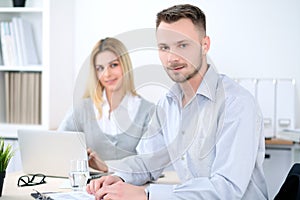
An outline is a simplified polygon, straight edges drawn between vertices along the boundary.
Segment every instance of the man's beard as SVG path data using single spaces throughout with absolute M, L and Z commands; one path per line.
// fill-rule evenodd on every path
M 193 72 L 192 72 L 189 74 L 184 76 L 184 75 L 180 73 L 176 73 L 170 72 L 168 70 L 171 68 L 167 68 L 167 72 L 168 76 L 175 82 L 179 83 L 183 83 L 194 77 L 200 70 L 201 68 L 201 64 L 199 64 L 199 66 L 194 68 Z M 170 67 L 173 68 L 174 68 L 174 66 Z

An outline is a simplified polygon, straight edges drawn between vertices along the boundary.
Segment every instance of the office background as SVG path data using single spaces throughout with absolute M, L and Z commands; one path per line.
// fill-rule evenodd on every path
M 83 90 L 84 82 L 80 79 L 86 71 L 83 67 L 93 46 L 99 39 L 110 36 L 120 37 L 132 34 L 137 37 L 130 39 L 141 41 L 150 41 L 155 45 L 155 16 L 158 11 L 175 4 L 184 3 L 189 3 L 197 5 L 204 10 L 207 16 L 207 33 L 211 39 L 211 47 L 209 55 L 219 72 L 224 73 L 233 78 L 247 78 L 268 79 L 295 78 L 296 83 L 295 112 L 296 127 L 300 128 L 300 59 L 299 55 L 300 49 L 300 28 L 299 24 L 300 14 L 300 2 L 296 0 L 281 1 L 277 0 L 268 0 L 262 1 L 256 0 L 239 2 L 239 0 L 184 0 L 145 1 L 135 0 L 122 1 L 112 0 L 27 0 L 27 4 L 38 8 L 43 6 L 43 9 L 24 11 L 15 9 L 12 13 L 17 16 L 19 11 L 23 17 L 30 18 L 32 22 L 36 22 L 35 33 L 40 48 L 39 52 L 42 58 L 41 69 L 36 70 L 43 75 L 42 82 L 41 112 L 42 116 L 42 122 L 38 128 L 56 129 L 67 111 L 78 96 L 73 94 L 74 88 Z M 300 161 L 300 147 L 296 144 L 276 146 L 266 144 L 266 154 L 270 158 L 265 160 L 264 167 L 271 195 L 275 195 L 292 163 Z M 145 71 L 154 66 L 158 66 L 153 73 L 146 74 L 149 82 L 159 75 L 166 75 L 162 68 L 156 51 L 152 48 L 142 48 L 131 51 L 135 72 L 140 70 Z M 18 124 L 10 124 L 5 122 L 3 112 L 0 112 L 0 131 L 2 136 L 12 139 L 12 143 L 17 147 L 16 130 L 22 126 Z M 156 101 L 166 88 L 156 84 L 150 84 L 137 88 L 140 93 Z M 11 9 L 4 7 L 11 5 L 11 0 L 0 0 L 0 14 L 1 20 L 11 15 Z M 16 156 L 10 171 L 20 171 L 20 158 Z M 11 70 L 8 66 L 0 66 L 1 74 Z M 0 104 L 4 109 L 4 102 L 0 95 Z M 0 82 L 4 84 L 4 79 L 0 77 Z M 138 34 L 144 30 L 146 34 Z M 28 66 L 21 66 L 28 70 Z M 24 124 L 28 128 L 33 126 Z M 286 99 L 291 98 L 287 94 Z
M 145 1 L 133 0 L 124 1 L 112 0 L 108 1 L 90 0 L 52 0 L 51 7 L 57 8 L 54 16 L 50 16 L 52 21 L 61 24 L 61 31 L 50 29 L 50 33 L 62 38 L 62 44 L 67 45 L 69 50 L 54 49 L 61 59 L 50 61 L 54 64 L 73 67 L 73 87 L 82 66 L 94 44 L 100 39 L 109 36 L 117 36 L 136 29 L 155 28 L 155 18 L 157 12 L 171 5 L 182 3 L 190 3 L 199 6 L 207 14 L 207 33 L 211 39 L 211 47 L 209 55 L 219 72 L 224 73 L 233 78 L 296 78 L 296 88 L 295 107 L 296 111 L 295 122 L 296 127 L 300 127 L 300 47 L 300 28 L 298 19 L 300 19 L 300 2 L 296 0 L 282 1 L 277 0 L 273 1 L 269 0 L 262 1 L 258 0 L 246 1 L 232 0 L 220 1 L 214 0 L 210 1 L 200 0 Z M 135 69 L 149 62 L 159 64 L 159 59 L 154 51 L 146 50 L 135 52 L 132 56 Z M 66 106 L 62 109 L 57 107 L 57 120 L 61 119 Z M 62 78 L 67 78 L 68 74 L 61 74 Z

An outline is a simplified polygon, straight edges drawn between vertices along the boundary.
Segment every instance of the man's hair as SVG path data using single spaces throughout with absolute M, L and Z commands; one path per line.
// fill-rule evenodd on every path
M 202 10 L 201 11 L 198 7 L 188 4 L 183 4 L 181 5 L 176 5 L 163 10 L 157 14 L 156 24 L 156 28 L 158 28 L 158 27 L 162 21 L 168 23 L 172 23 L 184 18 L 190 19 L 194 25 L 198 27 L 200 31 L 204 31 L 205 34 L 206 30 L 206 19 L 205 15 Z

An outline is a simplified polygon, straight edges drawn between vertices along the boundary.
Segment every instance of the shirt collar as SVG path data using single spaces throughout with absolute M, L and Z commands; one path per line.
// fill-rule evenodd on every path
M 196 94 L 198 94 L 206 97 L 212 101 L 215 101 L 216 95 L 217 86 L 218 78 L 218 74 L 215 70 L 213 65 L 209 65 L 208 68 L 207 72 L 205 74 L 201 83 L 196 92 Z M 169 92 L 167 93 L 167 97 L 170 98 L 176 99 L 178 101 L 182 99 L 182 91 L 178 83 L 176 83 L 176 84 L 172 86 Z

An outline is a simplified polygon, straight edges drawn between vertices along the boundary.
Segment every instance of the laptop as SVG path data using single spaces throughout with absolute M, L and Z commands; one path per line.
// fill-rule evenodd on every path
M 23 172 L 27 174 L 43 174 L 47 176 L 60 177 L 68 177 L 70 166 L 70 160 L 81 159 L 88 160 L 86 148 L 86 143 L 84 133 L 80 132 L 55 131 L 43 130 L 30 130 L 18 130 L 18 141 L 20 150 Z

